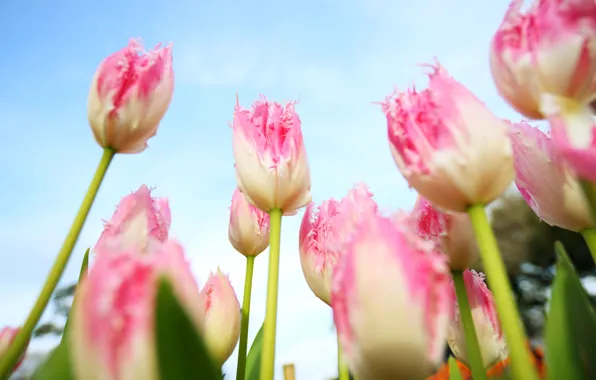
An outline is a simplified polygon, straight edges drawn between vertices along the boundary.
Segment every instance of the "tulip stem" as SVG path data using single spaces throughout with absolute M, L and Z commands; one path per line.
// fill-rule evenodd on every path
M 77 214 L 49 273 L 41 292 L 27 318 L 12 344 L 4 355 L 0 359 L 0 379 L 4 379 L 8 377 L 20 357 L 28 342 L 32 333 L 48 303 L 62 275 L 77 241 L 86 219 L 111 162 L 116 152 L 109 148 L 105 148 L 100 162 Z
M 581 180 L 579 181 L 587 201 L 589 206 L 590 212 L 591 217 L 594 224 L 596 224 L 596 188 L 593 183 L 585 180 Z
M 495 298 L 498 313 L 510 352 L 512 375 L 517 380 L 537 380 L 538 378 L 526 345 L 526 339 L 517 307 L 513 297 L 513 292 L 497 243 L 494 233 L 486 215 L 484 205 L 480 204 L 471 206 L 468 211 L 475 233 L 487 279 Z
M 466 349 L 468 362 L 469 362 L 474 380 L 486 380 L 486 373 L 484 367 L 473 318 L 469 302 L 462 271 L 453 271 L 452 274 L 456 292 L 459 310 L 459 315 L 461 319 L 465 334 Z
M 248 339 L 249 321 L 251 300 L 252 284 L 254 265 L 255 256 L 247 256 L 245 278 L 243 301 L 242 310 L 242 315 L 240 337 L 236 380 L 245 380 L 247 349 Z
M 338 380 L 349 380 L 349 369 L 343 358 L 341 346 L 339 339 L 339 335 L 338 338 L 338 344 L 337 348 L 338 356 Z
M 596 229 L 594 228 L 589 228 L 582 231 L 581 232 L 582 235 L 588 247 L 594 261 L 596 264 Z
M 274 209 L 270 211 L 270 237 L 269 258 L 268 279 L 266 305 L 266 314 L 264 323 L 263 342 L 263 346 L 260 373 L 260 380 L 273 380 L 274 376 L 275 351 L 276 335 L 277 309 L 279 274 L 280 248 L 282 210 L 278 209 Z

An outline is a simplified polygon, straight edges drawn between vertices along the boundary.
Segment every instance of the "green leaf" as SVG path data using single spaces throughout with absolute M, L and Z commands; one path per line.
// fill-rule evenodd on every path
M 190 379 L 213 380 L 222 380 L 222 371 L 214 365 L 201 336 L 197 331 L 192 322 L 174 295 L 172 287 L 167 279 L 163 278 L 159 282 L 157 295 L 156 312 L 156 333 L 157 353 L 160 378 L 170 380 L 185 380 Z
M 85 253 L 84 256 L 81 266 L 79 277 L 77 284 L 78 285 L 82 280 L 84 275 L 86 275 L 87 271 L 89 256 L 90 248 L 88 248 Z M 69 330 L 68 328 L 69 326 L 70 317 L 72 313 L 72 309 L 71 309 L 66 320 L 62 337 L 62 341 L 65 341 L 66 338 Z M 74 305 L 75 300 L 76 296 L 76 287 L 73 299 L 72 305 Z
M 457 364 L 456 359 L 452 356 L 450 356 L 448 361 L 449 369 L 449 380 L 463 380 L 461 373 Z
M 47 359 L 37 368 L 32 377 L 32 380 L 54 380 L 58 379 L 63 380 L 75 380 L 71 370 L 69 358 L 68 344 L 66 342 L 60 344 L 49 354 Z
M 547 375 L 548 379 L 557 380 L 563 379 L 568 380 L 596 379 L 596 325 L 596 316 L 590 304 L 589 298 L 578 276 L 561 243 L 557 242 L 555 246 L 557 257 L 556 272 L 552 288 L 552 297 L 550 303 L 550 308 L 545 331 Z
M 246 380 L 260 380 L 260 372 L 261 360 L 263 345 L 263 330 L 264 324 L 262 324 L 252 344 L 247 356 L 246 365 Z

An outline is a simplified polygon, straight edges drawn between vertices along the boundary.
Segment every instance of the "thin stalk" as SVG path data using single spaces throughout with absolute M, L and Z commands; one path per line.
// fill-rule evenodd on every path
M 589 206 L 590 212 L 591 217 L 594 224 L 596 224 L 596 188 L 593 183 L 585 180 L 580 180 L 580 184 L 581 186 Z
M 499 317 L 510 352 L 512 374 L 516 380 L 537 380 L 538 376 L 533 365 L 526 343 L 526 339 L 517 307 L 513 297 L 513 293 L 494 233 L 485 213 L 484 205 L 472 205 L 468 210 L 475 234 L 487 279 L 496 301 L 496 305 Z
M 247 256 L 245 276 L 244 293 L 243 298 L 242 315 L 238 359 L 237 370 L 237 374 L 236 376 L 237 380 L 245 380 L 248 337 L 249 323 L 250 310 L 252 286 L 252 282 L 255 256 Z
M 581 232 L 582 235 L 588 247 L 594 261 L 596 264 L 596 229 L 594 228 L 589 228 L 582 231 Z
M 63 273 L 72 253 L 89 212 L 115 153 L 111 148 L 105 148 L 100 162 L 77 214 L 49 273 L 41 292 L 21 329 L 5 354 L 0 359 L 0 378 L 4 379 L 8 377 L 20 357 L 28 342 L 32 333 L 47 305 Z
M 282 211 L 278 209 L 270 210 L 270 236 L 269 259 L 268 280 L 266 304 L 266 314 L 264 323 L 263 342 L 263 347 L 260 372 L 260 380 L 273 380 L 274 376 L 275 356 L 276 330 L 279 272 L 280 250 L 280 246 Z
M 338 375 L 339 380 L 349 380 L 349 369 L 344 360 L 343 359 L 342 351 L 340 342 L 338 336 L 338 343 L 337 347 L 338 357 L 338 371 L 339 377 Z
M 460 317 L 464 328 L 465 336 L 467 359 L 471 368 L 473 380 L 486 380 L 486 375 L 480 348 L 478 342 L 474 323 L 463 276 L 463 272 L 459 271 L 453 271 L 452 273 L 459 309 Z

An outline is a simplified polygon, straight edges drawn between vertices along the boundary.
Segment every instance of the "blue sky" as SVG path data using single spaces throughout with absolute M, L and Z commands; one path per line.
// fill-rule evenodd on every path
M 243 292 L 244 260 L 227 242 L 228 208 L 235 185 L 230 127 L 236 91 L 245 107 L 262 94 L 279 101 L 297 100 L 312 173 L 312 190 L 315 201 L 343 196 L 354 182 L 367 182 L 383 209 L 410 208 L 416 196 L 400 176 L 389 153 L 383 113 L 372 102 L 381 100 L 397 86 L 403 88 L 412 83 L 424 86 L 423 69 L 415 65 L 437 58 L 456 78 L 468 86 L 502 117 L 519 119 L 496 94 L 488 68 L 488 44 L 507 6 L 507 1 L 459 0 L 441 2 L 434 0 L 322 0 L 242 2 L 237 0 L 94 2 L 63 0 L 47 2 L 25 0 L 0 4 L 0 34 L 5 37 L 0 74 L 0 171 L 2 178 L 0 193 L 0 324 L 21 324 L 35 298 L 84 194 L 102 152 L 92 137 L 86 116 L 86 102 L 90 81 L 102 58 L 126 45 L 130 37 L 142 37 L 147 45 L 172 41 L 176 86 L 172 104 L 148 150 L 139 155 L 115 157 L 63 280 L 69 282 L 75 279 L 84 250 L 95 242 L 102 228 L 101 219 L 109 218 L 120 198 L 144 183 L 157 188 L 154 194 L 170 198 L 173 221 L 171 234 L 184 244 L 200 283 L 219 265 L 229 274 L 238 293 Z M 299 215 L 283 220 L 280 301 L 277 358 L 277 378 L 281 378 L 281 364 L 295 362 L 298 380 L 327 379 L 336 372 L 335 338 L 331 330 L 331 311 L 311 294 L 302 276 L 298 255 Z M 254 336 L 264 318 L 267 256 L 263 254 L 256 261 L 250 337 Z M 45 349 L 54 343 L 46 340 L 33 343 L 32 349 Z M 225 368 L 231 376 L 235 371 L 236 353 Z

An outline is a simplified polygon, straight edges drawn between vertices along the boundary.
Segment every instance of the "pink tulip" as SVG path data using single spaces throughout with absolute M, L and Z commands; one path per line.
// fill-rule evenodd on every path
M 565 164 L 558 157 L 550 137 L 538 129 L 527 124 L 521 123 L 513 126 L 510 133 L 514 154 L 517 178 L 515 182 L 517 187 L 527 203 L 538 216 L 548 224 L 574 231 L 579 231 L 593 226 L 590 216 L 587 202 L 578 181 Z
M 579 177 L 584 180 L 596 182 L 596 124 L 593 117 L 591 108 L 587 107 L 583 107 L 577 114 L 566 112 L 560 109 L 549 115 L 549 120 L 553 134 L 553 141 L 556 149 L 561 159 L 566 163 L 568 168 Z
M 495 302 L 492 294 L 484 282 L 484 275 L 474 271 L 466 270 L 463 274 L 466 289 L 483 362 L 484 367 L 488 369 L 501 360 L 505 360 L 508 356 L 508 349 L 501 328 L 497 313 Z M 455 317 L 449 329 L 448 343 L 455 356 L 464 363 L 468 363 L 464 328 L 459 315 L 459 310 L 454 289 L 452 286 L 452 295 Z
M 399 170 L 413 188 L 439 208 L 451 211 L 465 211 L 473 204 L 488 204 L 502 194 L 514 178 L 514 172 L 511 145 L 507 134 L 508 122 L 495 117 L 481 101 L 462 85 L 449 76 L 445 69 L 437 64 L 429 76 L 429 85 L 426 90 L 418 91 L 413 88 L 405 92 L 396 92 L 387 98 L 382 107 L 387 119 L 390 148 Z
M 241 314 L 240 305 L 236 295 L 228 277 L 221 272 L 219 268 L 216 273 L 211 273 L 208 280 L 202 290 L 201 295 L 203 301 L 206 314 L 205 321 L 205 342 L 213 358 L 222 366 L 233 352 L 238 342 L 240 331 Z
M 424 239 L 432 241 L 440 251 L 447 255 L 452 270 L 465 270 L 478 259 L 479 252 L 471 222 L 467 214 L 458 212 L 442 212 L 433 207 L 425 198 L 419 196 L 412 212 L 412 215 L 415 219 L 417 223 L 417 233 Z
M 6 326 L 0 329 L 0 357 L 2 357 L 8 350 L 10 346 L 16 337 L 17 334 L 20 330 L 20 328 L 15 328 Z M 17 370 L 20 365 L 25 357 L 26 349 L 25 349 L 21 357 L 13 368 L 13 372 Z
M 122 198 L 110 221 L 105 223 L 104 229 L 93 251 L 99 251 L 104 244 L 108 252 L 132 250 L 141 253 L 148 252 L 150 245 L 167 241 L 171 222 L 171 215 L 168 200 L 164 198 L 155 198 L 151 196 L 151 191 L 146 185 L 142 185 L 137 191 Z
M 156 134 L 159 124 L 170 104 L 174 87 L 174 75 L 172 67 L 171 45 L 161 49 L 159 45 L 153 50 L 146 53 L 138 40 L 131 40 L 128 46 L 106 58 L 100 65 L 93 79 L 88 100 L 88 117 L 95 138 L 99 145 L 105 148 L 111 148 L 119 153 L 138 153 L 146 149 L 148 139 Z
M 342 348 L 351 371 L 361 380 L 426 379 L 443 360 L 448 325 L 452 315 L 449 268 L 443 254 L 428 249 L 429 245 L 414 235 L 408 236 L 403 231 L 414 229 L 413 220 L 404 216 L 396 222 L 376 214 L 372 214 L 359 224 L 352 238 L 345 255 L 338 263 L 333 274 L 333 284 L 331 300 L 335 322 Z
M 154 251 L 147 255 L 143 255 L 133 250 L 116 254 L 100 251 L 86 278 L 80 283 L 73 308 L 70 342 L 71 361 L 75 376 L 79 380 L 103 379 L 110 380 L 159 380 L 155 335 L 155 308 L 158 279 L 163 276 L 169 280 L 176 296 L 199 332 L 203 331 L 205 313 L 197 284 L 193 276 L 181 246 L 177 242 L 170 241 L 153 247 Z
M 269 244 L 269 215 L 263 211 L 250 204 L 240 190 L 236 189 L 233 193 L 228 232 L 229 240 L 233 247 L 239 252 L 245 256 L 256 256 L 265 250 Z
M 236 177 L 238 186 L 249 202 L 263 211 L 268 212 L 274 209 L 280 209 L 286 214 L 294 214 L 298 209 L 307 205 L 311 200 L 310 190 L 311 186 L 309 167 L 301 130 L 301 121 L 294 109 L 294 103 L 289 103 L 284 107 L 263 97 L 254 103 L 251 110 L 241 109 L 237 98 L 233 124 L 233 150 L 235 159 Z
M 377 205 L 365 185 L 359 184 L 349 191 L 348 195 L 340 201 L 332 199 L 322 202 L 318 209 L 314 203 L 309 204 L 303 217 L 299 234 L 299 241 L 301 265 L 307 283 L 314 294 L 324 302 L 330 305 L 330 293 L 332 273 L 341 253 L 345 251 L 345 243 L 350 237 L 359 221 L 365 214 L 377 212 Z
M 502 97 L 519 112 L 532 119 L 542 119 L 545 115 L 545 95 L 561 99 L 571 99 L 587 106 L 596 94 L 596 82 L 594 78 L 596 74 L 596 3 L 592 0 L 534 0 L 527 11 L 522 12 L 525 0 L 513 0 L 509 7 L 501 24 L 492 41 L 490 56 L 490 66 L 495 83 Z

